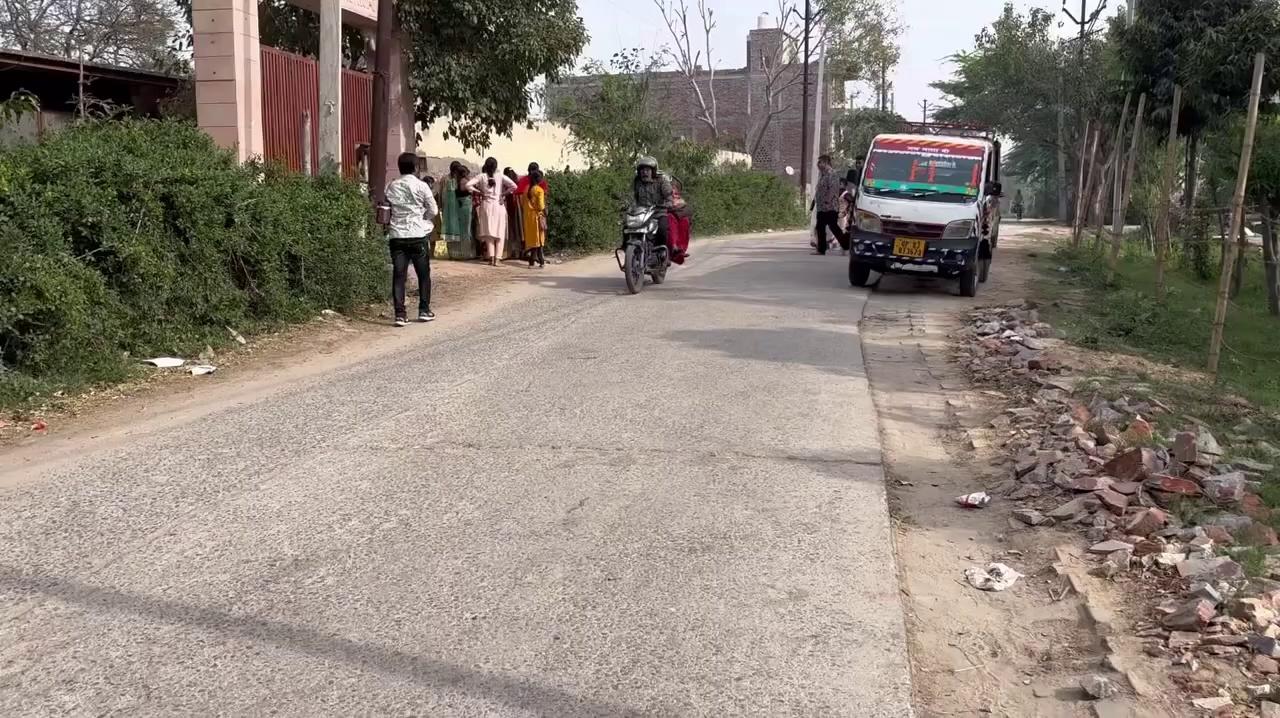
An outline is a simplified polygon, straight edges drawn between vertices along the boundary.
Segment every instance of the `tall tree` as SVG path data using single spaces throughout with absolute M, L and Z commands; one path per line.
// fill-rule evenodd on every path
M 396 5 L 408 60 L 410 85 L 416 99 L 415 119 L 426 126 L 441 118 L 448 118 L 448 133 L 469 147 L 486 147 L 492 133 L 509 133 L 512 125 L 528 121 L 534 98 L 533 82 L 540 77 L 555 83 L 573 64 L 588 40 L 575 0 L 532 0 L 514 5 L 500 0 L 404 0 Z
M 1201 137 L 1218 119 L 1244 109 L 1250 89 L 1253 54 L 1262 51 L 1273 57 L 1280 56 L 1280 7 L 1275 0 L 1137 0 L 1135 22 L 1115 28 L 1116 53 L 1135 91 L 1148 93 L 1152 124 L 1167 125 L 1175 84 L 1183 86 L 1183 100 L 1178 123 L 1179 134 L 1187 138 L 1184 172 L 1183 206 L 1190 207 L 1194 202 L 1198 171 L 1197 152 Z M 1263 97 L 1270 97 L 1280 85 L 1280 66 L 1271 63 L 1263 80 Z
M 1106 105 L 1108 81 L 1114 77 L 1103 41 L 1093 37 L 1080 47 L 1077 39 L 1070 44 L 1058 40 L 1051 32 L 1057 20 L 1050 11 L 1034 8 L 1023 14 L 1008 3 L 996 21 L 976 35 L 974 49 L 952 56 L 956 67 L 952 78 L 931 85 L 943 93 L 952 106 L 939 109 L 934 116 L 939 121 L 969 123 L 988 126 L 1013 139 L 1022 150 L 1023 177 L 1045 177 L 1058 198 L 1059 216 L 1070 205 L 1069 196 L 1073 188 L 1068 180 L 1068 164 L 1076 167 L 1083 143 L 1081 136 L 1086 119 L 1103 120 L 1101 109 Z
M 662 63 L 661 58 L 648 58 L 637 48 L 614 54 L 608 63 L 588 62 L 583 71 L 599 79 L 597 84 L 584 85 L 578 91 L 556 97 L 550 110 L 552 115 L 563 120 L 572 132 L 571 145 L 578 151 L 598 164 L 611 167 L 630 167 L 641 154 L 658 155 L 661 147 L 671 141 L 671 120 L 655 109 L 651 99 L 651 79 L 653 71 Z
M 865 155 L 874 137 L 878 134 L 897 131 L 906 120 L 896 113 L 875 108 L 856 108 L 837 112 L 833 119 L 833 137 L 832 150 L 842 164 L 851 164 L 857 157 Z
M 178 9 L 171 0 L 0 0 L 0 45 L 77 60 L 149 69 L 167 64 L 172 58 L 171 47 L 177 32 Z
M 554 82 L 570 68 L 586 44 L 588 37 L 574 0 L 533 0 L 516 6 L 497 0 L 402 0 L 396 4 L 397 19 L 409 65 L 409 85 L 415 97 L 414 119 L 426 126 L 442 118 L 449 119 L 446 134 L 457 138 L 468 148 L 486 148 L 492 134 L 509 133 L 513 125 L 528 121 L 535 98 L 534 81 L 541 78 Z M 259 0 L 262 43 L 312 56 L 318 53 L 318 16 L 287 4 L 286 0 Z M 353 28 L 344 29 L 344 56 L 348 66 L 361 67 L 367 54 L 363 37 Z M 190 0 L 176 0 L 184 4 L 190 17 Z

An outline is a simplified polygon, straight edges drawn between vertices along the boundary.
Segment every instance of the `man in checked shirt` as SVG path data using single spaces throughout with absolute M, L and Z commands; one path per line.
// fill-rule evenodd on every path
M 848 250 L 848 236 L 839 225 L 839 213 L 841 193 L 842 189 L 840 179 L 832 170 L 832 158 L 825 154 L 819 157 L 818 162 L 819 177 L 815 190 L 815 194 L 810 210 L 817 209 L 816 222 L 817 241 L 815 254 L 824 255 L 828 249 L 827 228 L 832 232 L 842 249 Z

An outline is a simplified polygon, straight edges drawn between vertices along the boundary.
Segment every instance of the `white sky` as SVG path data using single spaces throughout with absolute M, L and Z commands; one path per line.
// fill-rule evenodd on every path
M 950 77 L 947 56 L 972 47 L 974 35 L 999 16 L 1006 0 L 897 0 L 898 11 L 906 29 L 901 41 L 902 58 L 894 77 L 897 111 L 909 119 L 918 119 L 921 113 L 920 102 L 926 98 L 933 106 L 941 101 L 938 93 L 928 86 L 930 82 Z M 615 0 L 578 0 L 580 11 L 592 39 L 584 57 L 605 60 L 618 49 L 637 47 L 652 50 L 672 42 L 654 0 L 632 0 L 626 5 Z M 756 27 L 757 16 L 766 10 L 776 15 L 776 0 L 707 0 L 716 11 L 718 24 L 712 39 L 717 68 L 735 68 L 745 65 L 745 44 L 747 32 Z M 1019 11 L 1036 6 L 1060 11 L 1061 3 L 1050 0 L 1012 0 Z M 1106 14 L 1111 15 L 1125 0 L 1108 0 Z M 865 90 L 856 102 L 865 105 L 872 99 Z M 1096 0 L 1089 0 L 1089 8 L 1094 8 Z M 692 7 L 697 0 L 689 0 Z

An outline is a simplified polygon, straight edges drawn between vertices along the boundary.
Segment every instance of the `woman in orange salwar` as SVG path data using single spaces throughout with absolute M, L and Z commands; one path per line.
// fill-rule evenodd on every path
M 524 247 L 530 268 L 536 263 L 540 267 L 545 267 L 546 221 L 546 192 L 541 185 L 543 177 L 541 171 L 535 170 L 528 175 L 530 180 L 528 190 L 520 195 L 521 213 L 524 225 L 523 231 Z

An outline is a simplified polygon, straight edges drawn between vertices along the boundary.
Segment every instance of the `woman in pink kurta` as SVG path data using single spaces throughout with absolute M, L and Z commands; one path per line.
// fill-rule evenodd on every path
M 466 188 L 481 199 L 476 206 L 477 218 L 477 230 L 476 239 L 484 243 L 490 264 L 496 266 L 503 255 L 507 229 L 507 212 L 502 199 L 516 190 L 516 183 L 507 177 L 498 173 L 498 161 L 493 158 L 487 158 L 480 173 L 469 181 Z

